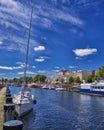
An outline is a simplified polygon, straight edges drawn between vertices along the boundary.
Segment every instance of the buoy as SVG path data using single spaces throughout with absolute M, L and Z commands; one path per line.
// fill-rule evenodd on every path
M 32 95 L 32 99 L 34 104 L 38 103 L 37 102 L 34 95 Z
M 36 99 L 35 98 L 34 94 L 33 96 L 32 94 L 32 100 Z
M 22 130 L 23 128 L 23 122 L 19 120 L 10 120 L 12 121 L 8 121 L 3 124 L 3 130 Z

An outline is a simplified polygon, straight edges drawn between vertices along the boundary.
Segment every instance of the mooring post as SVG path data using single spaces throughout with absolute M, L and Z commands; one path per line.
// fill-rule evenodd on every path
M 12 103 L 12 97 L 6 97 L 6 103 Z
M 14 113 L 15 107 L 16 106 L 12 103 L 6 103 L 8 104 L 4 104 L 4 122 L 11 120 L 14 120 L 14 116 L 15 112 Z
M 8 88 L 7 86 L 6 92 L 10 92 L 9 86 Z
M 10 120 L 12 121 L 8 121 L 3 124 L 3 130 L 23 130 L 23 122 L 19 120 Z

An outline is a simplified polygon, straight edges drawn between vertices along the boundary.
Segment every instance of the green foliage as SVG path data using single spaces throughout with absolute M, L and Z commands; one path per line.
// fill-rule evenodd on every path
M 90 75 L 84 80 L 88 83 L 92 83 L 93 81 L 94 76 Z
M 14 78 L 13 81 L 14 82 L 16 82 L 14 83 L 18 82 L 18 78 Z
M 69 77 L 69 84 L 74 83 L 74 79 L 71 75 L 71 77 Z
M 45 82 L 46 76 L 44 75 L 39 75 L 39 74 L 35 76 L 34 81 L 34 82 L 38 82 L 36 81 L 41 82 Z
M 36 75 L 37 76 L 33 77 L 26 76 L 26 83 L 39 82 L 45 82 L 46 76 L 44 75 L 38 75 L 40 74 Z M 21 78 L 15 78 L 7 80 L 9 79 L 2 79 L 4 78 L 0 79 L 1 82 L 17 83 L 20 84 L 23 82 L 23 77 L 19 77 Z
M 99 68 L 97 75 L 98 78 L 104 78 L 104 66 L 103 66 Z
M 101 78 L 104 78 L 104 66 L 100 67 L 96 75 L 95 76 L 91 75 L 90 75 L 85 79 L 87 83 L 91 83 L 95 81 L 95 80 L 98 81 L 100 77 Z
M 33 78 L 31 77 L 26 77 L 26 83 L 30 83 L 33 82 Z
M 61 79 L 61 83 L 64 83 L 64 79 L 62 77 Z
M 81 83 L 80 77 L 78 76 L 74 79 L 75 83 Z

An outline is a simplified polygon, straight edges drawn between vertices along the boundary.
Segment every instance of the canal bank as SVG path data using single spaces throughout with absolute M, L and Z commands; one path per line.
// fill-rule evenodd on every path
M 4 106 L 6 99 L 6 87 L 3 87 L 0 91 L 0 130 L 4 129 L 3 128 L 4 118 Z

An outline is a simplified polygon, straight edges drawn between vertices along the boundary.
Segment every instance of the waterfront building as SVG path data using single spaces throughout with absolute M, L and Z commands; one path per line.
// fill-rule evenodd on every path
M 94 75 L 95 77 L 95 71 L 93 70 L 94 71 L 81 70 L 79 71 L 78 72 L 77 70 L 76 75 L 80 77 L 81 81 L 82 80 L 89 76 L 90 75 Z
M 79 77 L 81 81 L 82 80 L 84 79 L 88 76 L 91 75 L 95 75 L 95 71 L 93 70 L 94 71 L 82 70 L 74 72 L 71 72 L 67 70 L 60 70 L 57 76 L 56 77 L 57 80 L 61 81 L 63 78 L 64 83 L 68 83 L 69 78 L 72 77 L 74 78 Z

